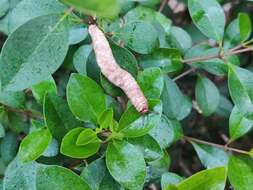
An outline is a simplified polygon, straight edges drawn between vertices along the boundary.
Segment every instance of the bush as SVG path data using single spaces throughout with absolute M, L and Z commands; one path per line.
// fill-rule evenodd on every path
M 249 190 L 253 189 L 253 163 L 252 136 L 250 132 L 253 126 L 253 70 L 251 65 L 253 48 L 252 31 L 252 1 L 196 0 L 70 0 L 0 0 L 0 26 L 2 47 L 0 61 L 0 79 L 1 83 L 0 102 L 0 158 L 1 188 L 5 190 L 124 190 L 158 189 L 167 190 L 220 190 L 224 189 Z

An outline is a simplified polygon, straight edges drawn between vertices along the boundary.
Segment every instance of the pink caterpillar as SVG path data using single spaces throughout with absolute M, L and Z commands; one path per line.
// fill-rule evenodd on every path
M 104 34 L 96 25 L 93 24 L 89 26 L 89 33 L 92 39 L 93 48 L 95 53 L 97 62 L 103 74 L 109 81 L 123 90 L 130 100 L 138 112 L 143 113 L 147 113 L 148 111 L 148 105 L 147 100 L 144 95 L 136 81 L 131 74 L 121 68 L 117 63 L 112 53 L 112 51 L 108 42 Z

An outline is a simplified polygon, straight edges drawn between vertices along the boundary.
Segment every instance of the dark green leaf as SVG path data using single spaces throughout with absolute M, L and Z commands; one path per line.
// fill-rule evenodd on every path
M 91 190 L 90 188 L 83 179 L 82 179 L 76 174 L 70 170 L 59 166 L 49 166 L 45 167 L 39 167 L 37 171 L 36 178 L 36 190 L 46 190 L 44 189 L 51 190 L 78 190 Z
M 229 120 L 229 131 L 230 139 L 233 141 L 241 137 L 247 133 L 252 129 L 253 125 L 253 120 L 250 120 L 243 116 L 239 111 L 237 107 L 234 107 L 231 113 Z
M 146 173 L 146 167 L 144 159 L 142 154 L 140 150 L 133 145 L 130 144 L 125 141 L 123 141 L 117 142 L 115 141 L 111 143 L 108 146 L 106 153 L 106 164 L 109 171 L 116 181 L 120 183 L 123 187 L 130 189 L 142 189 L 142 188 L 144 184 Z
M 151 98 L 156 99 L 160 98 L 163 88 L 163 78 L 161 70 L 158 68 L 150 68 L 145 70 L 138 75 L 138 80 L 137 80 L 146 98 Z
M 228 155 L 224 150 L 214 147 L 206 145 L 198 144 L 192 142 L 192 144 L 194 148 L 197 153 L 199 158 L 203 165 L 207 168 L 212 168 L 220 166 L 225 166 L 227 165 L 229 156 Z
M 52 139 L 52 137 L 48 129 L 41 129 L 43 130 L 36 131 L 31 133 L 23 139 L 19 148 L 19 158 L 24 162 L 29 162 L 35 160 L 40 157 L 49 145 Z
M 8 132 L 1 142 L 1 146 L 0 147 L 2 159 L 5 164 L 8 165 L 8 163 L 10 163 L 16 155 L 18 148 L 18 136 L 15 134 L 11 132 Z
M 196 0 L 188 0 L 188 5 L 189 11 L 193 21 L 198 28 L 202 32 L 208 37 L 213 39 L 220 43 L 221 43 L 223 38 L 225 25 L 225 15 L 222 8 L 219 3 L 215 0 L 200 0 L 202 1 Z
M 77 74 L 72 74 L 69 80 L 67 88 L 67 95 L 68 103 L 69 105 L 71 110 L 76 117 L 83 121 L 90 121 L 96 123 L 97 123 L 97 118 L 106 108 L 105 96 L 101 88 L 98 84 L 88 77 Z
M 38 17 L 26 23 L 20 27 L 10 35 L 3 48 L 1 56 L 2 61 L 0 63 L 0 76 L 2 84 L 2 88 L 8 91 L 17 91 L 25 89 L 48 78 L 53 73 L 57 70 L 62 63 L 68 50 L 68 28 L 70 24 L 66 18 L 66 15 L 58 14 L 51 14 L 44 16 Z M 38 27 L 41 30 L 38 32 Z
M 140 64 L 142 68 L 157 67 L 159 67 L 162 71 L 164 73 L 175 72 L 180 70 L 183 66 L 181 60 L 182 59 L 181 54 L 177 49 L 174 49 L 163 48 L 156 50 L 149 55 L 144 55 L 140 56 L 139 60 L 140 60 L 139 64 Z
M 198 105 L 200 108 L 203 114 L 203 115 L 208 116 L 215 112 L 218 107 L 220 100 L 220 95 L 219 91 L 213 82 L 207 78 L 203 76 L 199 75 L 198 78 L 195 90 L 195 94 Z
M 183 178 L 180 176 L 174 173 L 166 172 L 168 173 L 164 173 L 162 176 L 161 181 L 161 185 L 163 190 L 167 190 L 166 189 L 167 186 L 173 184 L 171 185 L 176 185 L 182 181 L 183 181 Z
M 74 55 L 73 59 L 73 63 L 76 70 L 81 74 L 85 75 L 87 74 L 86 69 L 86 64 L 88 57 L 90 54 L 92 50 L 92 46 L 90 45 L 84 45 L 80 47 L 79 48 Z
M 11 92 L 3 91 L 1 92 L 0 93 L 0 103 L 4 104 L 11 107 L 19 109 L 24 109 L 25 107 L 25 103 L 26 99 L 25 94 L 24 92 Z
M 164 80 L 164 87 L 163 92 L 161 97 L 163 104 L 163 112 L 168 118 L 180 120 L 184 119 L 191 111 L 191 107 L 192 105 L 189 99 L 185 96 L 182 93 L 178 87 L 175 82 L 172 81 L 169 77 L 165 77 Z
M 170 120 L 164 115 L 163 114 L 159 122 L 160 123 L 155 124 L 157 125 L 149 131 L 149 134 L 158 142 L 162 149 L 164 149 L 166 148 L 174 142 L 178 140 L 182 137 L 183 133 L 181 125 L 178 121 L 174 120 Z
M 52 135 L 54 137 L 59 141 L 61 141 L 61 140 L 66 133 L 73 128 L 81 126 L 81 123 L 77 120 L 75 118 L 71 112 L 68 106 L 66 101 L 54 94 L 46 94 L 44 101 L 43 112 L 44 110 L 44 120 Z

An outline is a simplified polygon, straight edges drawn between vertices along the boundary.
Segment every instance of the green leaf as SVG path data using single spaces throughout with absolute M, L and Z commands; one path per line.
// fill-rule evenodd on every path
M 92 15 L 100 17 L 104 17 L 111 18 L 117 16 L 117 15 L 119 11 L 119 5 L 118 0 L 102 0 L 104 1 L 96 0 L 91 0 L 93 1 L 85 0 L 80 1 L 78 0 L 61 0 L 62 2 L 79 10 L 88 14 L 92 14 Z
M 36 178 L 36 190 L 46 190 L 44 189 L 51 190 L 62 190 L 66 189 L 73 190 L 71 189 L 80 190 L 91 190 L 87 183 L 76 174 L 70 170 L 59 166 L 49 166 L 45 167 L 39 167 L 37 171 Z
M 164 86 L 162 94 L 161 99 L 163 103 L 163 112 L 168 118 L 172 119 L 181 120 L 185 118 L 191 111 L 191 107 L 192 105 L 189 99 L 185 96 L 182 93 L 174 81 L 172 81 L 169 77 L 165 77 L 164 80 Z
M 6 16 L 4 15 L 8 12 L 9 8 L 9 5 L 10 7 L 8 0 L 0 0 L 0 17 Z
M 29 21 L 37 17 L 56 13 L 64 13 L 64 12 L 67 8 L 63 5 L 57 1 L 53 0 L 42 1 L 40 0 L 23 0 L 10 12 L 8 21 L 8 29 L 11 34 L 14 31 L 20 26 Z
M 163 71 L 161 72 L 166 73 L 175 72 L 181 70 L 183 66 L 181 61 L 182 59 L 180 51 L 179 51 L 176 49 L 161 48 L 157 50 L 148 55 L 141 55 L 139 59 L 140 60 L 139 64 L 140 64 L 142 68 L 146 69 L 147 68 L 154 67 L 158 67 Z
M 239 26 L 241 39 L 242 41 L 246 41 L 250 36 L 252 31 L 252 28 L 251 19 L 248 14 L 244 13 L 239 13 L 238 20 L 239 18 Z
M 99 190 L 100 185 L 105 176 L 106 172 L 106 168 L 105 161 L 101 158 L 94 161 L 84 168 L 81 174 L 81 176 L 88 184 L 91 188 L 93 190 Z
M 49 145 L 52 139 L 52 137 L 48 129 L 41 129 L 43 130 L 36 131 L 31 133 L 23 139 L 19 148 L 19 158 L 24 162 L 29 162 L 35 160 L 40 157 Z
M 100 126 L 100 128 L 104 129 L 110 127 L 113 121 L 113 109 L 111 108 L 106 110 L 99 116 L 98 121 L 98 122 Z
M 253 125 L 253 121 L 248 119 L 242 115 L 239 111 L 237 107 L 234 107 L 231 113 L 229 120 L 229 131 L 230 139 L 233 141 L 241 137 L 247 133 L 252 129 Z
M 55 14 L 51 14 L 44 16 L 38 17 L 26 23 L 13 32 L 6 41 L 2 50 L 0 66 L 0 76 L 2 84 L 2 88 L 8 91 L 17 91 L 25 89 L 48 78 L 53 73 L 57 70 L 62 63 L 68 50 L 68 28 L 70 24 L 67 19 L 67 15 Z M 38 28 L 41 30 L 38 32 Z M 30 43 L 24 43 L 25 41 Z
M 70 45 L 74 45 L 79 43 L 86 39 L 88 35 L 88 31 L 87 28 L 80 25 L 81 26 L 75 26 L 70 29 L 69 34 L 69 43 Z
M 225 185 L 226 181 L 226 174 L 227 176 L 226 168 L 224 167 L 216 167 L 218 168 L 214 168 L 206 170 L 201 171 L 188 178 L 183 181 L 177 186 L 177 190 L 193 190 L 197 189 L 206 190 L 224 190 Z
M 232 99 L 238 109 L 241 113 L 242 115 L 247 117 L 252 118 L 253 108 L 253 102 L 252 104 L 253 96 L 253 73 L 245 69 L 229 64 L 228 83 L 229 91 Z
M 138 79 L 137 80 L 146 98 L 151 98 L 156 99 L 160 98 L 163 88 L 163 78 L 161 70 L 158 68 L 148 68 L 150 69 L 146 69 L 138 75 Z
M 178 121 L 169 119 L 164 115 L 163 114 L 160 120 L 156 125 L 156 126 L 149 131 L 149 135 L 150 135 L 158 142 L 162 149 L 166 149 L 167 148 L 174 142 L 178 140 L 182 137 L 183 133 L 181 125 Z
M 85 129 L 86 128 L 79 128 L 81 127 L 73 129 L 66 134 L 62 140 L 61 147 L 61 153 L 67 156 L 74 158 L 87 158 L 95 154 L 99 150 L 100 146 L 100 142 L 99 141 L 88 143 L 90 144 L 79 146 L 77 144 L 77 140 L 79 136 Z
M 115 141 L 111 143 L 108 146 L 106 153 L 106 164 L 108 169 L 110 173 L 116 181 L 120 183 L 123 187 L 130 189 L 142 189 L 142 188 L 144 184 L 146 173 L 146 167 L 144 159 L 142 154 L 140 150 L 133 145 L 130 144 L 125 141 Z M 131 169 L 131 172 L 129 172 L 129 169 Z
M 84 129 L 79 135 L 76 141 L 76 145 L 79 146 L 87 145 L 88 144 L 99 141 L 99 140 L 96 133 L 91 129 Z
M 207 78 L 203 76 L 199 75 L 198 78 L 195 90 L 195 94 L 198 105 L 200 108 L 203 114 L 203 115 L 208 116 L 215 112 L 218 107 L 220 99 L 220 95 L 219 91 L 216 86 L 212 81 Z
M 105 96 L 101 88 L 98 84 L 88 77 L 77 74 L 72 74 L 69 80 L 67 87 L 67 97 L 70 108 L 74 115 L 79 119 L 83 121 L 90 121 L 96 123 L 97 123 L 97 118 L 106 108 Z
M 57 87 L 55 82 L 53 78 L 53 77 L 48 78 L 50 79 L 41 82 L 37 84 L 32 86 L 32 91 L 33 95 L 37 101 L 41 104 L 43 104 L 44 98 L 47 92 L 48 93 L 53 93 L 57 94 Z
M 212 168 L 222 166 L 226 166 L 228 162 L 229 157 L 227 153 L 223 150 L 218 148 L 206 145 L 199 144 L 191 142 L 195 150 L 196 151 L 201 162 L 206 168 Z
M 123 26 L 120 30 L 116 31 L 116 32 L 115 36 L 124 42 L 126 45 L 128 47 L 134 51 L 141 54 L 146 54 L 151 53 L 157 46 L 158 48 L 158 35 L 156 30 L 153 25 L 148 22 L 140 21 L 136 22 L 133 22 Z M 149 31 L 148 33 L 146 32 Z
M 46 157 L 53 157 L 57 156 L 59 152 L 59 148 L 58 141 L 56 139 L 52 139 L 51 143 L 49 145 L 45 151 L 43 152 L 43 156 Z
M 5 136 L 5 130 L 4 126 L 0 123 L 0 138 L 6 137 Z
M 233 106 L 229 99 L 228 98 L 221 95 L 220 96 L 220 102 L 218 107 L 215 112 L 217 115 L 227 118 L 229 118 L 231 112 L 233 108 Z
M 25 94 L 24 92 L 15 92 L 5 91 L 1 91 L 0 94 L 0 103 L 4 104 L 11 107 L 19 109 L 24 109 L 25 107 L 25 103 L 26 99 Z
M 174 48 L 179 49 L 181 53 L 185 53 L 186 51 L 187 50 L 192 47 L 192 40 L 190 35 L 183 29 L 179 27 L 173 26 L 172 25 L 170 33 L 166 38 L 167 41 L 170 46 L 170 47 Z
M 54 94 L 46 94 L 44 101 L 43 109 L 44 115 L 44 120 L 52 135 L 55 138 L 59 141 L 61 141 L 61 140 L 66 133 L 73 128 L 81 126 L 81 123 L 74 117 L 69 108 L 66 101 Z
M 16 158 L 9 164 L 5 174 L 4 179 L 3 189 L 8 190 L 19 190 L 23 189 L 28 190 L 36 190 L 36 171 L 39 166 L 40 165 L 35 162 L 24 163 L 19 160 Z
M 165 172 L 162 176 L 161 181 L 161 185 L 163 190 L 166 190 L 166 187 L 169 185 L 176 185 L 182 181 L 183 181 L 183 178 L 180 176 L 174 173 L 168 172 L 166 174 Z
M 75 68 L 78 72 L 79 73 L 85 75 L 87 74 L 86 67 L 86 65 L 88 57 L 90 54 L 92 50 L 92 46 L 90 45 L 83 45 L 82 47 L 81 45 L 75 53 L 73 59 L 73 63 Z
M 161 157 L 163 153 L 161 148 L 159 144 L 158 144 L 154 138 L 149 135 L 146 135 L 141 137 L 128 139 L 129 144 L 130 143 L 139 149 L 142 153 L 144 157 L 144 158 L 147 162 L 152 161 L 153 161 L 160 158 Z
M 132 138 L 138 137 L 142 136 L 146 134 L 159 122 L 161 115 L 162 109 L 162 105 L 160 100 L 150 100 L 149 103 L 149 109 L 152 110 L 149 114 L 145 115 L 140 114 L 133 106 L 129 107 L 124 113 L 121 118 L 119 122 L 119 130 L 125 137 Z
M 7 132 L 5 138 L 1 141 L 0 148 L 1 152 L 1 157 L 4 163 L 7 165 L 11 162 L 16 155 L 18 148 L 18 138 L 17 134 L 11 132 Z
M 225 15 L 222 8 L 219 3 L 215 0 L 200 0 L 202 1 L 196 0 L 188 0 L 188 8 L 193 21 L 200 31 L 206 35 L 206 36 L 215 40 L 220 43 L 221 43 L 223 38 L 225 25 Z
M 234 188 L 234 189 L 239 190 L 248 190 L 251 186 L 252 188 L 253 178 L 253 162 L 252 158 L 245 157 L 241 157 L 231 156 L 229 161 L 228 168 L 228 177 L 230 182 Z

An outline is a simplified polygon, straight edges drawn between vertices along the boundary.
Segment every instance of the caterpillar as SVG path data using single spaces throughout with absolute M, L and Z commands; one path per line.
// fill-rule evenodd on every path
M 147 100 L 136 81 L 132 75 L 126 71 L 121 68 L 117 63 L 114 57 L 108 41 L 107 40 L 104 34 L 95 24 L 90 24 L 88 30 L 92 40 L 92 44 L 95 54 L 97 63 L 103 75 L 112 83 L 123 90 L 124 92 L 130 100 L 138 112 L 143 113 L 147 113 L 148 111 L 148 105 Z

